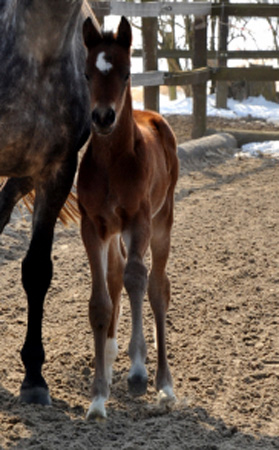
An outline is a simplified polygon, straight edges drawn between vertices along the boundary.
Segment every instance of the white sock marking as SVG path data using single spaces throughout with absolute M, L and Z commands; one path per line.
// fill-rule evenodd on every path
M 118 347 L 116 338 L 108 338 L 106 342 L 105 351 L 105 368 L 106 378 L 109 384 L 113 383 L 112 382 L 112 366 L 118 354 Z
M 174 394 L 173 389 L 171 386 L 167 385 L 159 391 L 158 400 L 159 400 L 159 404 L 162 405 L 174 402 L 176 401 L 176 398 Z
M 105 408 L 105 404 L 106 398 L 102 397 L 97 397 L 99 398 L 95 398 L 90 405 L 90 406 L 86 415 L 86 419 L 93 419 L 91 418 L 98 419 L 105 419 L 107 416 Z

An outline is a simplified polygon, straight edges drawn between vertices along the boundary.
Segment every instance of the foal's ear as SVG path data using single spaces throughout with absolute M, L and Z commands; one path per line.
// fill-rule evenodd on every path
M 122 15 L 121 20 L 119 26 L 118 25 L 117 37 L 116 39 L 119 44 L 125 48 L 130 48 L 132 41 L 132 33 L 130 24 L 127 19 L 123 16 Z
M 100 33 L 93 23 L 90 17 L 88 17 L 85 21 L 83 25 L 83 36 L 84 42 L 87 48 L 89 49 L 100 42 L 102 39 L 102 37 Z

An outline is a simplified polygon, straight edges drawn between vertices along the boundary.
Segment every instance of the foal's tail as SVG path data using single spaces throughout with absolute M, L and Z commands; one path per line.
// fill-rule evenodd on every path
M 78 223 L 80 218 L 80 214 L 78 206 L 77 195 L 75 191 L 76 189 L 74 185 L 65 203 L 60 212 L 58 217 L 65 226 L 71 223 Z M 33 211 L 33 207 L 35 199 L 35 191 L 33 190 L 22 198 L 17 205 L 19 209 L 22 202 L 26 207 L 31 214 Z M 8 178 L 4 177 L 0 177 L 0 191 L 4 186 Z
M 66 226 L 72 223 L 79 224 L 80 214 L 78 206 L 77 195 L 74 191 L 71 191 L 68 196 L 67 199 L 59 213 L 58 218 L 61 220 L 62 224 Z M 33 211 L 33 207 L 35 199 L 35 193 L 36 192 L 32 191 L 22 198 L 22 201 L 25 205 L 31 214 Z

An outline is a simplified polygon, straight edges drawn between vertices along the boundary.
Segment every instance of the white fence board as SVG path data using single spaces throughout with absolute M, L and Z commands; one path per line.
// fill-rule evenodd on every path
M 201 16 L 211 14 L 211 2 L 197 2 L 193 3 L 183 2 L 155 2 L 135 3 L 131 3 L 115 1 L 107 1 L 103 2 L 89 1 L 96 15 L 120 15 L 139 17 L 157 17 L 161 15 L 190 15 Z

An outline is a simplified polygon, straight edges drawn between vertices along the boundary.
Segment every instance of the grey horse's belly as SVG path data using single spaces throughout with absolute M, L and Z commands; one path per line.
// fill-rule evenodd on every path
M 47 165 L 51 164 L 53 160 L 56 165 L 59 160 L 59 153 L 64 153 L 69 144 L 71 127 L 67 123 L 64 113 L 57 111 L 56 114 L 52 114 L 50 109 L 40 110 L 36 104 L 33 105 L 29 103 L 28 110 L 25 114 L 15 111 L 11 114 L 0 116 L 0 176 L 14 176 L 18 177 L 27 176 L 34 176 L 45 170 Z
M 11 116 L 0 116 L 0 176 L 13 176 L 17 177 L 30 176 L 34 177 L 45 171 L 53 165 L 58 165 L 65 157 L 65 150 L 69 145 L 71 128 L 67 124 L 64 114 L 59 115 L 41 111 L 36 114 L 36 106 L 34 106 L 34 111 L 24 118 L 16 113 Z

